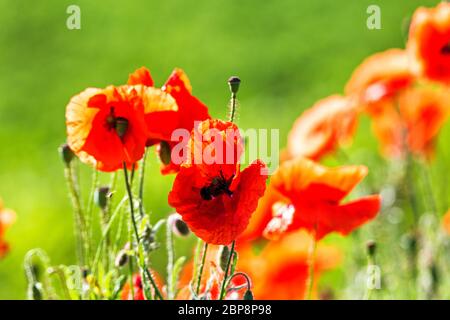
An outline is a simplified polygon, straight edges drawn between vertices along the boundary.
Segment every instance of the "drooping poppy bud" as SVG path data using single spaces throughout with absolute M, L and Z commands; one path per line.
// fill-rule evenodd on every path
M 376 252 L 376 242 L 373 240 L 369 240 L 366 245 L 367 249 L 367 254 L 368 252 L 369 257 L 373 258 L 375 256 Z
M 190 233 L 189 226 L 188 228 L 187 224 L 182 220 L 181 215 L 177 214 L 179 213 L 175 213 L 169 216 L 169 223 L 172 229 L 172 232 L 178 236 L 183 237 L 188 236 Z
M 254 300 L 253 294 L 251 290 L 247 290 L 244 295 L 243 300 Z
M 126 250 L 122 249 L 123 250 L 120 250 L 116 257 L 115 262 L 115 266 L 118 268 L 122 267 L 126 265 L 129 259 L 128 258 L 128 254 Z
M 75 155 L 68 145 L 69 144 L 64 144 L 59 147 L 59 152 L 61 157 L 63 161 L 66 165 L 69 165 L 75 156 Z
M 110 193 L 110 188 L 105 186 L 104 187 L 100 187 L 95 190 L 94 199 L 95 202 L 98 207 L 103 210 L 107 207 Z

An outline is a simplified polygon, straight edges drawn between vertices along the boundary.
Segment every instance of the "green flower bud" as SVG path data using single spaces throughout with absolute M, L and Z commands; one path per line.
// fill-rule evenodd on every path
M 251 290 L 247 290 L 244 295 L 243 300 L 254 300 L 253 294 Z
M 220 268 L 221 266 L 222 270 L 226 270 L 227 264 L 228 264 L 228 260 L 230 255 L 230 251 L 228 247 L 229 246 L 223 246 L 220 252 L 219 260 Z
M 60 146 L 58 150 L 63 161 L 66 165 L 69 165 L 75 156 L 74 152 L 73 152 L 67 144 L 64 144 Z
M 367 249 L 367 252 L 370 257 L 374 257 L 376 253 L 376 242 L 373 240 L 369 240 L 366 245 Z
M 100 187 L 95 190 L 94 199 L 95 202 L 98 207 L 103 210 L 107 207 L 110 193 L 110 191 L 109 187 L 105 187 Z
M 28 293 L 27 293 L 29 301 L 30 300 L 43 300 L 43 293 L 42 284 L 38 282 L 33 282 L 29 284 L 28 289 Z
M 123 250 L 120 250 L 116 257 L 115 262 L 115 266 L 118 268 L 125 266 L 128 262 L 129 258 L 128 255 L 127 250 L 121 249 Z

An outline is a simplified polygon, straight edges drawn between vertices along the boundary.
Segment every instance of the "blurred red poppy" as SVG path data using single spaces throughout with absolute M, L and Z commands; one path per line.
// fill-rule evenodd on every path
M 8 209 L 4 208 L 2 200 L 0 198 L 0 259 L 5 256 L 8 251 L 9 251 L 9 246 L 4 240 L 4 236 L 6 231 L 14 222 L 16 218 L 16 216 L 15 212 L 10 209 Z
M 282 156 L 282 161 L 288 160 L 300 156 L 316 160 L 333 151 L 340 145 L 350 141 L 357 127 L 357 111 L 351 99 L 337 95 L 333 95 L 318 102 L 312 107 L 304 112 L 295 122 L 289 134 L 287 147 Z
M 433 80 L 441 81 L 448 84 L 450 83 L 450 3 L 444 1 L 433 8 L 426 8 L 422 7 L 416 10 L 411 21 L 409 36 L 407 47 L 412 59 L 413 69 L 416 74 Z
M 446 214 L 444 216 L 442 223 L 445 231 L 450 235 L 450 210 L 448 210 Z
M 238 271 L 242 271 L 249 275 L 252 280 L 253 288 L 252 288 L 255 299 L 268 300 L 293 300 L 304 299 L 307 293 L 309 277 L 309 267 L 310 259 L 309 254 L 313 239 L 310 235 L 303 231 L 298 231 L 289 234 L 276 241 L 270 241 L 262 250 L 259 254 L 255 253 L 251 246 L 245 246 L 239 249 Z M 315 296 L 316 287 L 321 273 L 335 267 L 340 263 L 341 257 L 340 253 L 336 248 L 320 244 L 318 244 L 314 265 L 313 296 Z
M 442 86 L 433 86 L 429 84 L 421 84 L 423 85 L 408 88 L 401 92 L 396 100 L 386 101 L 371 109 L 369 114 L 372 119 L 372 124 L 375 134 L 379 140 L 384 154 L 388 156 L 397 157 L 402 157 L 408 152 L 427 157 L 432 156 L 434 149 L 434 141 L 444 123 L 447 120 L 450 110 L 448 102 L 450 98 L 450 90 Z
M 150 139 L 167 139 L 170 135 L 163 123 L 165 118 L 170 118 L 170 113 L 174 113 L 177 109 L 177 105 L 172 97 L 158 89 L 141 86 L 125 86 L 117 87 L 111 86 L 104 89 L 89 88 L 72 98 L 67 107 L 66 111 L 67 139 L 69 147 L 77 154 L 82 161 L 95 166 L 100 171 L 114 171 L 123 167 L 124 161 L 129 168 L 142 157 L 145 149 L 146 141 Z
M 380 102 L 395 97 L 398 92 L 411 84 L 414 79 L 414 77 L 411 71 L 408 56 L 406 50 L 396 49 L 390 49 L 383 52 L 374 54 L 362 62 L 355 70 L 346 85 L 345 90 L 346 95 L 351 96 L 356 96 L 360 107 L 366 107 L 370 108 Z
M 193 130 L 188 146 L 189 159 L 181 167 L 176 177 L 172 190 L 169 194 L 169 204 L 174 207 L 195 234 L 207 243 L 227 245 L 246 229 L 251 215 L 256 208 L 259 198 L 264 194 L 266 177 L 265 170 L 265 164 L 258 160 L 253 163 L 241 172 L 240 169 L 239 158 L 242 151 L 242 144 L 238 129 L 233 123 L 216 120 L 206 120 Z M 212 159 L 205 158 L 205 154 L 210 155 Z
M 338 232 L 345 235 L 375 217 L 380 208 L 380 199 L 378 195 L 367 196 L 342 204 L 342 201 L 351 191 L 369 172 L 365 166 L 345 166 L 333 168 L 328 168 L 305 158 L 296 158 L 282 164 L 271 178 L 271 186 L 285 198 L 282 200 L 274 203 L 266 208 L 271 209 L 273 217 L 266 227 L 265 236 L 272 239 L 277 239 L 282 233 L 300 229 L 305 229 L 313 233 L 318 240 L 332 232 Z
M 210 118 L 207 107 L 198 99 L 192 95 L 192 88 L 189 79 L 182 69 L 175 69 L 170 76 L 162 88 L 163 91 L 171 95 L 175 100 L 178 106 L 178 112 L 172 117 L 171 122 L 162 122 L 171 133 L 176 129 L 185 129 L 190 132 L 193 128 L 196 121 L 202 121 Z M 153 82 L 149 70 L 144 67 L 142 67 L 129 76 L 128 84 L 142 84 L 146 86 L 153 86 Z M 163 153 L 170 155 L 173 147 L 181 141 L 172 141 L 170 135 L 167 139 L 163 139 L 164 143 L 157 139 L 148 141 L 147 145 L 159 144 L 157 150 L 160 155 Z M 161 173 L 165 174 L 176 173 L 179 169 L 179 163 L 175 163 L 171 158 L 167 157 L 161 156 L 162 163 L 161 168 Z

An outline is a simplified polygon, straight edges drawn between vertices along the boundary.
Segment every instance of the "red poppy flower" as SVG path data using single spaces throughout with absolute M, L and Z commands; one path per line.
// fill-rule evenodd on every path
M 239 257 L 237 269 L 244 272 L 249 275 L 252 280 L 254 298 L 261 300 L 292 300 L 305 299 L 308 290 L 309 272 L 309 264 L 310 260 L 309 253 L 313 238 L 304 231 L 297 231 L 283 237 L 278 241 L 270 241 L 262 250 L 259 254 L 255 253 L 249 245 L 238 249 Z M 313 296 L 315 296 L 316 289 L 321 273 L 335 267 L 340 263 L 341 257 L 340 252 L 335 248 L 318 243 L 314 265 Z
M 305 111 L 296 121 L 288 136 L 288 144 L 282 160 L 286 160 L 301 156 L 316 160 L 333 151 L 341 144 L 350 141 L 356 129 L 357 123 L 357 111 L 350 99 L 338 95 L 334 95 L 322 100 L 318 102 L 311 108 Z
M 426 8 L 422 7 L 416 10 L 413 16 L 411 23 L 407 48 L 412 58 L 414 72 L 421 76 L 434 80 L 442 81 L 446 83 L 450 83 L 450 3 L 444 1 L 433 8 Z
M 81 161 L 94 165 L 100 171 L 114 171 L 123 167 L 123 161 L 130 167 L 143 156 L 147 139 L 166 139 L 169 135 L 163 124 L 166 117 L 177 110 L 177 105 L 172 97 L 158 89 L 140 86 L 127 86 L 115 87 L 111 86 L 105 89 L 90 88 L 73 97 L 66 108 L 66 122 L 69 147 L 78 155 Z
M 361 105 L 369 108 L 386 99 L 393 98 L 398 92 L 411 84 L 414 79 L 413 75 L 411 71 L 409 59 L 406 51 L 399 49 L 392 49 L 375 54 L 366 59 L 353 73 L 345 88 L 346 95 L 350 96 L 355 95 Z
M 2 200 L 0 198 L 0 259 L 6 255 L 6 254 L 9 250 L 9 246 L 3 239 L 6 231 L 14 222 L 16 217 L 15 212 L 9 209 L 4 208 Z
M 380 208 L 380 197 L 376 195 L 361 198 L 345 203 L 341 202 L 350 192 L 369 172 L 365 166 L 345 166 L 333 168 L 328 168 L 305 158 L 297 158 L 282 164 L 271 178 L 271 186 L 289 201 L 280 201 L 273 203 L 271 208 L 273 217 L 265 229 L 265 235 L 269 238 L 277 238 L 283 233 L 299 229 L 305 229 L 315 234 L 318 240 L 332 232 L 338 232 L 345 235 L 375 217 Z
M 182 69 L 175 69 L 170 76 L 162 88 L 163 91 L 171 95 L 175 100 L 178 106 L 178 111 L 172 119 L 171 123 L 163 123 L 171 133 L 176 129 L 185 129 L 191 132 L 196 121 L 202 121 L 210 118 L 207 107 L 198 99 L 192 95 L 192 88 L 189 79 Z M 129 78 L 128 84 L 142 84 L 148 86 L 153 86 L 153 81 L 149 72 L 144 66 L 134 72 Z M 178 172 L 180 164 L 175 162 L 170 158 L 164 159 L 161 157 L 163 161 L 161 171 L 163 175 Z M 159 154 L 163 153 L 170 155 L 172 148 L 181 141 L 172 141 L 170 136 L 159 145 L 157 150 Z M 157 144 L 162 141 L 154 140 L 148 142 L 148 145 Z
M 169 203 L 183 218 L 193 232 L 207 243 L 227 245 L 238 237 L 246 228 L 251 215 L 256 208 L 259 198 L 264 194 L 266 177 L 265 172 L 266 167 L 261 161 L 257 160 L 241 172 L 238 160 L 242 150 L 241 139 L 238 129 L 233 123 L 216 120 L 205 120 L 192 133 L 188 148 L 190 156 L 188 161 L 181 167 L 169 196 Z
M 448 117 L 449 111 L 448 103 L 450 96 L 450 91 L 445 87 L 433 86 L 428 84 L 422 84 L 421 86 L 413 87 L 404 90 L 399 94 L 397 99 L 381 103 L 369 113 L 372 119 L 372 124 L 375 134 L 379 140 L 384 154 L 388 156 L 397 157 L 404 156 L 406 151 L 419 155 L 423 155 L 429 158 L 433 153 L 434 141 Z

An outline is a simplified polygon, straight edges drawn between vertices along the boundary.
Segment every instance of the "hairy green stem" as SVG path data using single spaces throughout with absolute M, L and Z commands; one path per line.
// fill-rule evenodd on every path
M 226 287 L 228 276 L 229 271 L 232 259 L 233 259 L 235 246 L 235 239 L 232 243 L 228 259 L 226 266 L 224 275 L 221 288 L 220 296 L 220 300 L 223 300 L 225 296 L 226 291 Z
M 207 254 L 208 247 L 208 243 L 205 242 L 204 245 L 203 249 L 201 262 L 200 267 L 197 278 L 196 294 L 199 295 L 200 292 L 201 282 L 203 272 Z

